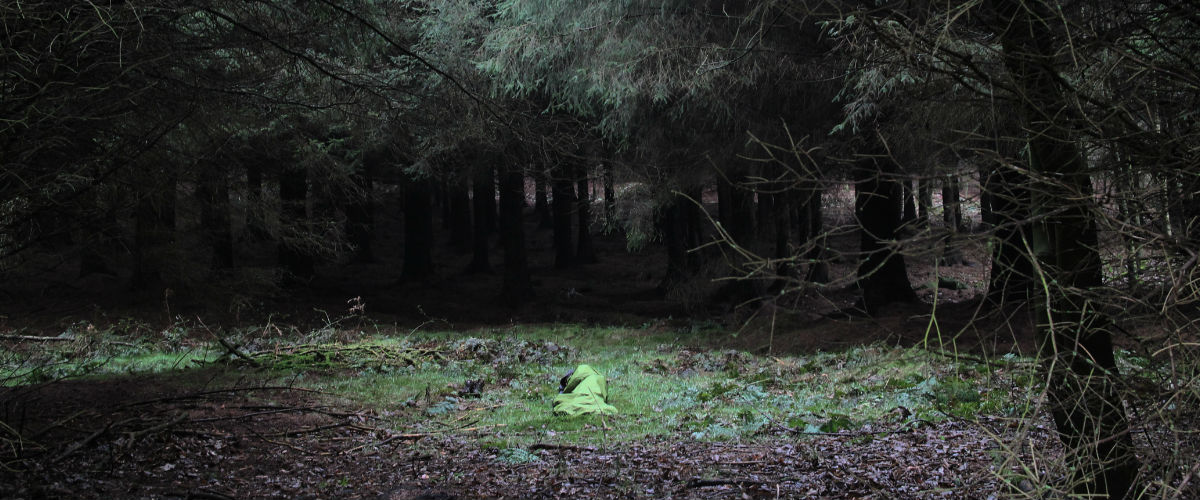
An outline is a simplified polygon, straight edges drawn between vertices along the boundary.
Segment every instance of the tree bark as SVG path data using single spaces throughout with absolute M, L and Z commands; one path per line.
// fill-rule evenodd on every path
M 254 243 L 263 242 L 269 240 L 269 233 L 264 216 L 265 208 L 263 201 L 263 163 L 267 160 L 255 152 L 246 152 L 245 165 L 247 184 L 247 194 L 244 236 L 240 239 Z
M 950 266 L 964 264 L 964 259 L 962 253 L 958 246 L 958 234 L 962 226 L 959 180 L 957 174 L 949 174 L 944 177 L 942 185 L 943 223 L 945 232 L 942 239 L 942 255 L 940 259 L 941 264 Z
M 346 232 L 349 243 L 353 246 L 354 250 L 352 261 L 356 263 L 369 263 L 375 261 L 372 246 L 374 231 L 374 224 L 373 181 L 371 172 L 381 160 L 371 153 L 367 153 L 362 164 L 350 178 L 355 188 L 349 195 L 344 210 L 346 217 Z
M 489 258 L 490 246 L 490 237 L 494 231 L 494 227 L 488 222 L 493 216 L 489 215 L 495 208 L 496 191 L 494 167 L 488 166 L 478 166 L 473 178 L 472 195 L 473 220 L 472 235 L 472 248 L 473 258 L 466 270 L 467 274 L 482 273 L 493 273 Z
M 1006 65 L 1019 92 L 1029 143 L 1030 170 L 1038 174 L 1032 187 L 1032 210 L 1040 217 L 1034 226 L 1032 245 L 1050 291 L 1035 302 L 1039 305 L 1035 322 L 1040 335 L 1042 360 L 1049 374 L 1048 402 L 1071 469 L 1075 493 L 1119 500 L 1136 493 L 1137 461 L 1127 419 L 1116 381 L 1118 376 L 1109 321 L 1089 302 L 1088 291 L 1103 286 L 1091 180 L 1082 154 L 1076 142 L 1071 107 L 1055 73 L 1054 40 L 1056 16 L 1054 9 L 1042 2 L 1019 0 L 993 0 L 1000 16 L 1000 39 Z
M 404 215 L 404 258 L 400 281 L 404 282 L 421 281 L 426 280 L 433 276 L 432 243 L 433 239 L 433 182 L 427 178 L 411 178 L 406 185 Z
M 605 233 L 617 230 L 620 228 L 617 218 L 617 203 L 615 191 L 613 165 L 611 161 L 605 161 L 603 164 L 603 180 L 605 216 Z
M 279 171 L 279 190 L 281 202 L 280 216 L 281 236 L 278 245 L 279 263 L 292 281 L 306 281 L 314 275 L 314 259 L 304 248 L 304 242 L 310 235 L 307 211 L 308 185 L 306 168 L 286 158 Z
M 1013 166 L 996 165 L 984 184 L 984 191 L 988 193 L 991 201 L 996 245 L 993 250 L 991 270 L 986 298 L 989 303 L 996 305 L 1008 303 L 1023 304 L 1028 300 L 1032 291 L 1034 267 L 1027 246 L 1030 242 L 1029 223 L 1030 194 L 1025 183 L 1026 177 Z
M 667 267 L 664 276 L 655 289 L 660 295 L 664 295 L 677 284 L 685 280 L 689 274 L 685 229 L 686 223 L 682 205 L 686 200 L 673 195 L 670 202 L 662 208 L 659 217 L 659 224 L 667 254 Z
M 905 179 L 902 181 L 903 191 L 903 211 L 902 224 L 910 224 L 915 222 L 918 218 L 913 185 L 914 181 L 910 179 Z
M 471 201 L 467 183 L 461 179 L 451 180 L 448 189 L 448 198 L 450 221 L 450 231 L 449 244 L 457 250 L 461 251 L 466 249 L 471 244 L 472 238 L 471 205 Z
M 202 165 L 199 174 L 199 196 L 201 204 L 201 225 L 212 249 L 210 264 L 211 269 L 216 270 L 233 268 L 234 255 L 228 179 L 223 169 L 215 165 Z
M 532 176 L 535 182 L 535 212 L 538 217 L 538 225 L 539 229 L 549 229 L 554 227 L 550 204 L 548 194 L 547 177 L 545 169 L 535 167 L 532 173 Z
M 878 154 L 859 161 L 856 165 L 856 214 L 860 229 L 860 245 L 861 255 L 858 270 L 859 283 L 862 290 L 861 306 L 869 314 L 875 314 L 881 306 L 896 302 L 917 300 L 908 277 L 904 257 L 889 245 L 895 242 L 902 211 L 902 185 L 897 181 L 898 167 L 893 159 L 882 154 Z
M 809 245 L 805 257 L 809 264 L 806 281 L 813 283 L 824 284 L 830 282 L 828 262 L 825 249 L 827 244 L 823 226 L 823 189 L 814 183 L 808 190 L 803 206 L 802 217 L 804 228 L 804 239 Z
M 574 255 L 572 227 L 571 217 L 575 206 L 574 185 L 565 165 L 560 163 L 551 170 L 553 225 L 553 238 L 555 249 L 555 269 L 564 269 L 572 266 Z
M 598 262 L 590 232 L 591 214 L 591 198 L 590 194 L 588 172 L 586 163 L 580 162 L 577 166 L 576 175 L 577 211 L 577 235 L 576 264 L 592 264 Z
M 930 212 L 932 207 L 932 191 L 929 179 L 919 178 L 917 181 L 917 201 L 918 227 L 925 229 L 929 227 Z
M 525 204 L 524 195 L 524 176 L 520 168 L 511 165 L 504 168 L 500 177 L 500 235 L 504 249 L 504 266 L 501 302 L 510 306 L 516 306 L 524 303 L 534 296 L 527 263 L 522 212 Z

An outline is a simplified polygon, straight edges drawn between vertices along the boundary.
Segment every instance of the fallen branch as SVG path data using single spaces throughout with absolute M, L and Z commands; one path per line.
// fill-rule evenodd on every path
M 257 361 L 248 355 L 242 352 L 235 346 L 231 344 L 225 339 L 214 332 L 197 316 L 197 320 L 202 327 L 211 335 L 226 349 L 227 353 L 235 357 L 242 358 L 254 366 L 260 365 Z
M 385 439 L 376 443 L 369 443 L 358 446 L 339 452 L 339 454 L 348 454 L 369 447 L 378 447 L 399 440 L 418 440 L 430 436 L 447 433 L 452 431 L 465 432 L 470 432 L 479 430 L 506 426 L 508 424 L 495 424 L 489 425 L 446 430 L 420 433 L 408 433 L 392 435 Z M 360 428 L 355 426 L 351 427 Z
M 94 432 L 83 439 L 74 443 L 61 453 L 52 458 L 48 463 L 56 463 L 68 457 L 93 442 L 113 428 L 137 419 L 131 418 L 114 423 L 110 422 L 100 429 Z
M 350 426 L 351 424 L 345 422 L 339 423 L 316 426 L 305 429 L 281 432 L 279 433 L 265 435 L 265 437 L 291 437 L 306 434 L 320 432 L 326 430 Z
M 137 431 L 129 432 L 129 439 L 127 444 L 131 445 L 145 436 L 153 434 L 175 426 L 187 420 L 186 414 L 179 414 L 173 419 L 145 429 Z
M 760 485 L 767 484 L 766 482 L 762 481 L 746 479 L 701 479 L 697 478 L 691 480 L 687 485 L 688 488 L 696 488 L 714 486 L 721 486 L 732 485 L 736 486 L 749 485 Z
M 533 451 L 540 450 L 556 450 L 579 451 L 584 451 L 593 452 L 597 449 L 593 447 L 585 447 L 570 445 L 560 445 L 544 443 L 537 443 L 530 446 L 529 450 Z
M 22 335 L 0 335 L 0 340 L 21 341 L 69 341 L 76 339 L 73 337 L 58 337 Z
M 139 401 L 123 405 L 117 408 L 126 408 L 151 404 L 198 399 L 213 395 L 238 392 L 245 392 L 263 390 L 296 391 L 314 393 L 326 395 L 337 395 L 325 391 L 289 386 L 258 386 L 254 387 L 250 387 L 230 388 L 198 392 L 179 396 L 172 396 Z

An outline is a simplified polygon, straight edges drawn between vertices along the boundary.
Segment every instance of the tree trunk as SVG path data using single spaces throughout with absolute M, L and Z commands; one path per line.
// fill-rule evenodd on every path
M 748 181 L 747 175 L 744 168 L 738 167 L 731 170 L 730 175 L 731 185 L 729 189 L 729 196 L 731 208 L 731 220 L 725 225 L 725 229 L 738 245 L 748 245 L 755 232 L 755 210 L 754 193 L 746 189 L 743 184 Z
M 993 205 L 992 194 L 989 190 L 985 188 L 994 169 L 984 166 L 980 166 L 978 176 L 978 180 L 980 188 L 980 207 L 981 227 L 986 230 L 992 227 L 996 224 Z
M 913 186 L 914 181 L 910 179 L 904 179 L 902 182 L 903 190 L 904 208 L 903 213 L 902 224 L 906 225 L 914 223 L 918 217 Z
M 925 229 L 929 227 L 930 212 L 932 207 L 932 194 L 931 183 L 928 179 L 922 178 L 917 179 L 917 201 L 918 227 Z
M 829 283 L 830 279 L 826 251 L 826 237 L 823 227 L 823 189 L 815 183 L 808 191 L 802 213 L 804 224 L 805 239 L 808 243 L 809 249 L 806 253 L 805 257 L 809 264 L 806 281 L 821 284 Z
M 352 261 L 356 263 L 369 263 L 375 261 L 372 246 L 374 227 L 373 181 L 371 174 L 374 164 L 379 161 L 373 154 L 369 153 L 364 156 L 364 164 L 358 168 L 351 178 L 355 190 L 350 194 L 344 209 L 346 217 L 346 232 L 349 243 L 353 246 L 354 250 Z
M 1026 246 L 1030 240 L 1029 228 L 1029 214 L 1030 194 L 1025 183 L 1027 178 L 1011 165 L 997 165 L 984 184 L 984 190 L 989 193 L 995 227 L 994 232 L 996 244 L 993 250 L 991 271 L 986 297 L 989 303 L 996 305 L 1007 303 L 1023 304 L 1029 299 L 1033 282 L 1033 264 Z
M 87 233 L 82 239 L 79 278 L 92 274 L 103 274 L 116 275 L 110 265 L 110 261 L 121 239 L 119 233 L 119 224 L 116 205 L 108 201 L 104 195 L 107 190 L 96 187 L 89 195 L 93 201 L 93 205 L 101 214 L 92 228 L 84 228 Z
M 792 211 L 790 202 L 795 194 L 790 191 L 774 195 L 776 213 L 774 220 L 774 257 L 781 260 L 776 270 L 777 275 L 784 277 L 790 275 L 791 264 L 786 259 L 791 257 L 789 245 L 790 233 L 789 228 L 791 220 L 790 215 Z
M 404 222 L 404 258 L 400 281 L 404 282 L 423 281 L 433 276 L 432 244 L 433 240 L 433 182 L 427 178 L 412 178 L 407 183 L 405 193 Z
M 592 264 L 598 262 L 590 232 L 591 214 L 591 200 L 587 165 L 581 161 L 577 167 L 577 183 L 576 191 L 578 200 L 577 205 L 577 222 L 578 226 L 577 235 L 577 246 L 576 250 L 577 264 Z
M 860 229 L 860 244 L 861 256 L 857 274 L 862 292 L 861 306 L 869 314 L 875 314 L 881 306 L 894 302 L 915 301 L 917 297 L 910 283 L 904 258 L 895 248 L 888 245 L 895 241 L 903 206 L 901 197 L 903 192 L 901 184 L 897 179 L 898 167 L 890 157 L 880 155 L 859 161 L 855 168 L 856 176 L 856 214 Z
M 686 201 L 678 196 L 671 196 L 671 202 L 661 209 L 658 222 L 662 233 L 667 254 L 667 268 L 664 276 L 656 288 L 660 295 L 664 295 L 676 285 L 686 279 L 689 274 L 687 259 L 687 251 L 685 229 L 686 223 L 682 205 Z
M 538 218 L 538 225 L 539 229 L 549 229 L 554 227 L 553 218 L 548 196 L 547 175 L 545 169 L 535 167 L 532 173 L 532 176 L 535 182 L 535 212 Z
M 957 174 L 951 174 L 944 177 L 942 187 L 943 215 L 943 223 L 945 232 L 942 238 L 942 254 L 939 260 L 941 264 L 950 266 L 964 264 L 964 259 L 959 244 L 958 234 L 962 225 L 959 180 Z
M 212 250 L 210 265 L 213 270 L 229 269 L 233 267 L 233 242 L 228 181 L 224 171 L 215 165 L 202 165 L 199 174 L 199 196 L 201 204 L 201 225 Z
M 611 161 L 605 161 L 603 164 L 603 180 L 605 216 L 605 234 L 619 229 L 619 224 L 617 220 L 617 203 L 615 191 L 613 166 Z
M 281 236 L 278 246 L 279 263 L 292 280 L 306 281 L 314 275 L 314 259 L 304 248 L 304 243 L 312 236 L 308 226 L 307 207 L 308 187 L 306 167 L 287 159 L 279 172 L 279 190 L 281 202 L 280 220 L 281 226 Z
M 516 306 L 524 303 L 534 296 L 527 263 L 522 212 L 525 204 L 524 195 L 524 177 L 519 167 L 506 166 L 501 174 L 500 187 L 500 234 L 504 249 L 504 269 L 501 302 L 510 306 Z
M 574 253 L 571 216 L 575 205 L 574 185 L 566 166 L 560 163 L 552 169 L 552 181 L 553 240 L 556 253 L 555 264 L 555 269 L 564 269 L 570 267 L 573 262 Z
M 466 249 L 471 244 L 472 236 L 471 207 L 471 201 L 467 183 L 461 179 L 451 180 L 448 189 L 448 199 L 450 219 L 450 231 L 449 244 L 457 250 L 461 251 Z
M 1072 129 L 1070 102 L 1059 85 L 1052 45 L 1057 12 L 1045 3 L 1016 0 L 994 0 L 1001 12 L 1001 40 L 1006 65 L 1018 90 L 1029 138 L 1030 168 L 1038 182 L 1032 186 L 1032 208 L 1042 218 L 1034 225 L 1032 245 L 1044 276 L 1042 281 L 1052 287 L 1046 296 L 1039 298 L 1036 322 L 1040 335 L 1042 360 L 1049 373 L 1048 402 L 1072 472 L 1075 493 L 1119 500 L 1137 492 L 1135 483 L 1139 467 L 1123 404 L 1116 385 L 1117 372 L 1109 323 L 1088 300 L 1088 290 L 1103 286 L 1096 224 L 1092 212 L 1093 199 L 1090 175 Z
M 269 232 L 264 218 L 265 208 L 263 201 L 263 163 L 265 159 L 259 154 L 247 153 L 245 164 L 247 181 L 246 210 L 244 236 L 244 240 L 254 243 L 263 242 L 269 240 Z
M 470 274 L 477 273 L 492 273 L 489 257 L 490 245 L 489 240 L 494 228 L 489 222 L 491 218 L 490 212 L 494 211 L 496 195 L 494 167 L 489 166 L 478 166 L 473 178 L 472 196 L 473 222 L 472 247 L 473 257 L 465 272 Z

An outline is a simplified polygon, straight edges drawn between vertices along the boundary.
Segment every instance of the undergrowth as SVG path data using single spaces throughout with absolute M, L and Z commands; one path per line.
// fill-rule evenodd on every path
M 502 450 L 549 443 L 590 446 L 658 437 L 714 441 L 773 439 L 783 435 L 845 433 L 861 436 L 952 419 L 1023 417 L 1029 413 L 1040 383 L 1030 360 L 1009 355 L 985 362 L 950 357 L 919 349 L 876 345 L 798 356 L 760 357 L 743 352 L 708 348 L 721 333 L 714 330 L 599 327 L 572 325 L 529 326 L 471 331 L 414 332 L 376 327 L 372 333 L 329 328 L 298 335 L 272 327 L 213 332 L 203 325 L 177 325 L 180 332 L 151 334 L 135 341 L 115 329 L 76 328 L 71 341 L 9 347 L 0 352 L 4 381 L 8 386 L 35 383 L 66 377 L 95 377 L 219 366 L 266 379 L 276 378 L 337 395 L 345 403 L 374 408 L 387 417 L 398 432 L 479 434 L 483 444 Z M 621 412 L 617 416 L 564 418 L 551 415 L 551 403 L 563 374 L 580 363 L 591 364 L 607 377 L 610 401 Z M 185 334 L 187 328 L 207 330 Z

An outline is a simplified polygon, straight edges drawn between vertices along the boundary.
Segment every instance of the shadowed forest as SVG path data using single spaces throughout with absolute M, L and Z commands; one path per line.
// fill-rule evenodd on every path
M 1146 1 L 566 0 L 153 0 L 122 2 L 35 0 L 0 4 L 0 493 L 1 498 L 316 498 L 423 499 L 512 498 L 1198 499 L 1200 491 L 1200 26 L 1196 4 Z

